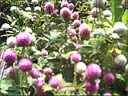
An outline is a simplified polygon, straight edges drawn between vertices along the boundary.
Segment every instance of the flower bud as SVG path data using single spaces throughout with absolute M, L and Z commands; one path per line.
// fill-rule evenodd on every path
M 48 14 L 50 14 L 50 15 L 54 13 L 55 9 L 54 4 L 50 3 L 52 2 L 47 2 L 44 7 L 44 11 Z
M 61 4 L 61 8 L 66 7 L 68 7 L 69 3 L 66 1 L 62 1 Z
M 77 12 L 73 12 L 71 15 L 71 19 L 76 20 L 74 19 L 79 19 L 79 13 Z
M 35 12 L 40 12 L 41 11 L 41 7 L 37 6 L 35 6 L 34 9 Z
M 127 29 L 126 25 L 124 23 L 120 22 L 116 22 L 113 27 L 113 30 L 116 32 L 120 32 L 128 30 Z
M 60 82 L 56 77 L 52 77 L 49 81 L 49 85 L 54 88 L 56 88 L 60 87 Z
M 44 84 L 45 83 L 41 80 L 34 80 L 33 84 L 37 90 L 43 89 L 42 88 Z
M 106 92 L 102 95 L 105 96 L 111 96 L 113 95 L 109 92 Z
M 69 3 L 68 6 L 69 9 L 72 10 L 73 10 L 75 6 L 74 5 L 73 3 Z
M 86 71 L 86 64 L 82 62 L 78 62 L 75 67 L 75 71 L 79 74 L 80 74 Z
M 31 0 L 31 2 L 33 5 L 37 5 L 39 2 L 39 0 Z
M 45 58 L 45 60 L 48 56 L 48 51 L 44 49 L 42 49 L 41 53 L 43 58 Z
M 45 74 L 46 78 L 49 79 L 51 78 L 53 71 L 51 68 L 47 67 L 46 66 L 43 70 L 43 74 Z
M 74 20 L 72 24 L 74 27 L 74 28 L 78 28 L 81 24 L 81 21 L 79 20 Z
M 37 70 L 39 69 L 33 68 L 32 69 L 30 72 L 31 77 L 34 78 L 38 78 L 40 74 L 41 73 Z
M 78 53 L 72 53 L 69 58 L 71 60 L 69 61 L 80 62 L 81 60 L 82 59 L 80 54 Z
M 8 37 L 6 43 L 8 47 L 13 48 L 15 47 L 16 43 L 16 38 L 14 37 Z
M 9 24 L 5 23 L 3 25 L 2 23 L 1 29 L 5 30 L 6 31 L 10 29 L 11 27 Z

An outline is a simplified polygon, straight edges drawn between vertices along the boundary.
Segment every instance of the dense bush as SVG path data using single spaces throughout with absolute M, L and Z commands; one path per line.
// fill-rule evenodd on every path
M 128 17 L 127 0 L 68 0 L 28 0 L 1 0 L 0 3 L 0 27 L 1 25 L 0 34 L 0 96 L 61 96 L 72 96 L 70 95 L 79 96 L 128 96 L 128 66 L 127 62 L 128 54 Z

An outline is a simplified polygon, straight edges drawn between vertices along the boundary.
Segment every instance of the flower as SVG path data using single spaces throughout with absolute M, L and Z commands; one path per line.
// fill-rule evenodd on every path
M 34 78 L 38 78 L 40 74 L 41 73 L 37 70 L 39 69 L 33 68 L 32 69 L 30 72 L 31 77 Z
M 39 2 L 39 0 L 31 0 L 31 3 L 35 5 L 37 5 Z
M 13 79 L 17 78 L 16 77 L 16 69 L 11 66 L 12 67 L 10 67 L 6 69 L 5 68 L 5 72 L 7 75 L 8 76 Z
M 72 53 L 69 58 L 70 60 L 76 62 L 80 62 L 81 60 L 82 59 L 80 54 L 78 53 Z
M 81 25 L 81 21 L 79 20 L 74 20 L 72 24 L 75 28 L 77 28 Z
M 86 73 L 87 77 L 89 80 L 93 80 L 99 78 L 101 76 L 102 72 L 102 71 L 99 65 L 95 64 L 90 64 L 88 65 L 86 71 L 87 69 Z
M 32 61 L 31 60 L 26 58 L 22 58 L 19 62 L 18 64 L 19 68 L 20 69 L 24 72 L 30 71 L 32 68 Z
M 42 49 L 41 54 L 43 58 L 47 58 L 48 56 L 48 51 L 44 49 Z
M 60 86 L 60 82 L 56 77 L 52 77 L 49 81 L 49 85 L 54 88 L 58 88 Z
M 125 66 L 127 62 L 127 59 L 124 55 L 120 54 L 121 55 L 117 55 L 114 59 L 115 64 L 121 67 Z
M 69 36 L 74 37 L 72 36 L 76 36 L 77 32 L 76 34 L 76 30 L 71 28 L 72 29 L 68 28 L 67 33 L 68 31 Z
M 69 3 L 68 6 L 69 9 L 72 10 L 73 10 L 75 6 L 74 5 L 73 3 Z
M 16 57 L 16 52 L 12 50 L 8 49 L 4 52 L 3 56 L 3 60 L 8 63 L 14 63 L 16 61 L 17 55 Z
M 10 37 L 8 37 L 6 41 L 7 46 L 11 48 L 15 47 L 16 43 L 16 38 L 12 36 Z
M 55 9 L 54 4 L 50 3 L 52 2 L 47 2 L 44 7 L 44 11 L 48 14 L 52 15 L 54 13 Z
M 30 33 L 26 32 L 20 32 L 20 33 L 16 35 L 16 43 L 18 46 L 22 46 L 22 47 L 30 45 L 32 42 L 32 35 Z
M 43 74 L 45 74 L 46 78 L 49 79 L 51 78 L 53 71 L 50 67 L 45 67 L 43 70 Z
M 115 75 L 114 77 L 113 73 L 108 72 L 110 73 L 105 74 L 104 79 L 105 83 L 108 84 L 112 84 L 115 80 Z
M 104 10 L 103 13 L 105 17 L 109 17 L 112 16 L 112 12 L 109 10 Z
M 86 91 L 88 91 L 90 93 L 94 93 L 98 91 L 100 86 L 99 87 L 100 80 L 95 80 L 97 81 L 93 82 L 86 81 L 85 84 Z
M 116 22 L 113 27 L 113 30 L 116 32 L 120 32 L 128 30 L 127 29 L 127 27 L 124 23 L 120 22 Z
M 80 74 L 86 71 L 86 64 L 82 62 L 78 62 L 75 67 L 75 71 L 79 74 Z
M 9 30 L 11 27 L 8 23 L 4 23 L 3 25 L 2 23 L 1 29 L 5 30 Z
M 26 6 L 25 11 L 31 11 L 31 7 L 27 7 Z
M 79 13 L 77 12 L 73 12 L 71 15 L 71 19 L 79 19 Z
M 61 16 L 65 19 L 70 19 L 71 14 L 72 12 L 68 9 L 70 8 L 64 7 L 60 10 L 60 16 Z
M 79 29 L 79 33 L 82 38 L 86 38 L 90 37 L 91 30 L 89 26 L 86 24 L 84 23 L 80 25 Z
M 66 1 L 62 1 L 61 3 L 61 7 L 68 7 L 69 3 Z
M 111 96 L 113 95 L 109 92 L 106 92 L 102 95 L 105 96 Z
M 37 90 L 43 89 L 42 88 L 44 84 L 43 80 L 36 80 L 38 79 L 34 80 L 33 84 Z
M 41 7 L 37 6 L 35 6 L 34 9 L 35 12 L 38 11 L 40 12 L 41 11 Z

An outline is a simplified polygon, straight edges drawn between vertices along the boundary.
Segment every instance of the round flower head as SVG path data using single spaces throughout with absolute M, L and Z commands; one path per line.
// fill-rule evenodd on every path
M 75 6 L 74 5 L 73 3 L 69 3 L 68 6 L 69 9 L 72 10 L 73 10 Z
M 124 23 L 120 22 L 116 22 L 113 27 L 113 30 L 116 32 L 120 32 L 128 30 L 127 29 L 127 27 Z
M 50 75 L 52 75 L 53 71 L 51 68 L 47 67 L 46 66 L 43 70 L 43 72 L 46 76 L 46 77 Z
M 84 24 L 84 23 L 80 25 L 79 29 L 79 33 L 82 38 L 89 38 L 90 36 L 91 31 L 90 27 L 86 24 Z
M 14 63 L 16 60 L 16 56 L 17 58 L 16 53 L 16 52 L 12 50 L 8 49 L 4 52 L 3 56 L 3 60 L 8 63 Z
M 31 3 L 35 5 L 37 5 L 39 2 L 39 0 L 31 0 Z
M 74 37 L 72 36 L 76 36 L 76 34 L 77 34 L 75 29 L 71 29 L 69 27 L 67 31 L 68 31 L 69 36 Z
M 33 68 L 32 69 L 30 72 L 31 77 L 34 78 L 38 78 L 40 74 L 38 73 L 41 73 L 37 70 L 39 69 Z
M 79 27 L 81 25 L 81 21 L 79 20 L 74 20 L 72 24 L 75 28 Z
M 37 6 L 35 6 L 34 9 L 35 12 L 40 12 L 41 11 L 41 7 Z
M 32 35 L 30 33 L 26 32 L 22 32 L 16 35 L 16 43 L 18 46 L 22 46 L 22 47 L 30 45 L 32 42 L 32 36 L 31 38 Z
M 95 64 L 90 64 L 87 66 L 87 70 L 86 73 L 87 77 L 89 80 L 93 80 L 99 78 L 101 76 L 102 72 L 102 71 L 99 65 Z
M 107 73 L 106 75 L 105 73 L 104 79 L 105 83 L 110 84 L 112 84 L 115 80 L 115 75 L 114 77 L 113 73 Z
M 60 82 L 56 77 L 52 77 L 49 81 L 49 85 L 54 88 L 56 88 L 60 87 Z
M 55 5 L 50 2 L 47 2 L 44 7 L 44 11 L 48 14 L 53 14 L 55 10 L 54 6 Z
M 71 15 L 71 19 L 79 19 L 79 13 L 77 12 L 73 12 Z
M 68 7 L 69 3 L 66 1 L 62 1 L 61 3 L 61 7 Z
M 6 41 L 7 46 L 11 48 L 15 47 L 16 43 L 16 38 L 14 37 L 8 37 Z
M 24 58 L 20 60 L 18 66 L 19 64 L 19 69 L 20 69 L 24 72 L 30 71 L 32 68 L 32 61 L 30 59 Z
M 45 83 L 41 80 L 34 80 L 33 84 L 37 90 L 43 89 L 42 88 L 44 84 Z
M 94 93 L 98 91 L 100 86 L 99 87 L 100 80 L 96 80 L 95 82 L 91 82 L 87 81 L 85 84 L 86 91 L 90 93 Z
M 76 62 L 80 62 L 81 60 L 81 55 L 78 53 L 74 53 L 70 55 L 69 59 L 72 61 Z
M 65 19 L 70 19 L 71 14 L 72 12 L 68 9 L 70 8 L 64 7 L 60 10 L 60 16 L 61 16 Z
M 8 76 L 13 79 L 15 79 L 16 75 L 16 69 L 12 67 L 10 67 L 4 70 L 7 75 Z
M 109 92 L 106 92 L 102 95 L 105 96 L 111 96 L 113 95 Z
M 42 49 L 41 53 L 43 58 L 47 58 L 48 56 L 48 51 L 44 49 Z
M 77 73 L 80 74 L 86 71 L 86 64 L 82 62 L 78 62 L 75 67 Z

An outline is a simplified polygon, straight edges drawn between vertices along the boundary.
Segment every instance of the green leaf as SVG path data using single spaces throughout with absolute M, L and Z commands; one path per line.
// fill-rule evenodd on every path
M 128 9 L 126 10 L 125 11 L 122 17 L 122 22 L 126 24 L 128 24 Z

